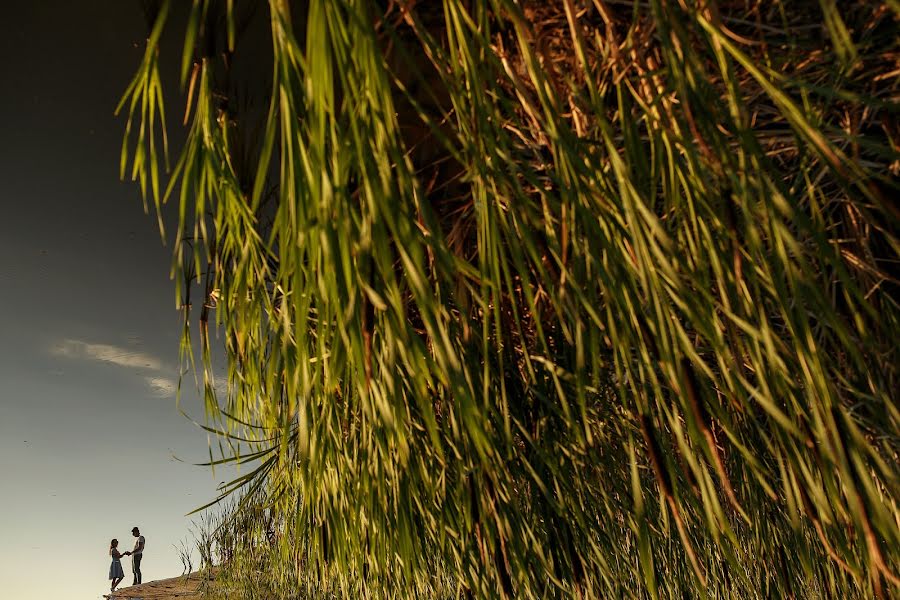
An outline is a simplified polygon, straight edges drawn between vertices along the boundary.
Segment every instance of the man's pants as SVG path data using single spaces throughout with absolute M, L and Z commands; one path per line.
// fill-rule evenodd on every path
M 132 564 L 134 576 L 134 580 L 132 585 L 136 585 L 141 584 L 141 572 L 140 567 L 142 558 L 142 554 L 133 554 L 132 557 Z

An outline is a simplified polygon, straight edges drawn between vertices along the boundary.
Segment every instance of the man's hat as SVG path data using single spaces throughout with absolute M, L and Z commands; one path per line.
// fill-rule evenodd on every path
M 139 531 L 139 528 L 135 526 L 136 527 L 133 527 L 131 531 L 133 532 L 138 531 Z

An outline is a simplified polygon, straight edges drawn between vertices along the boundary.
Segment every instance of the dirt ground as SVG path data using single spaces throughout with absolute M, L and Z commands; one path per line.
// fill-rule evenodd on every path
M 121 587 L 113 593 L 104 594 L 104 598 L 111 600 L 172 600 L 195 599 L 199 600 L 202 596 L 199 590 L 201 579 L 200 575 L 195 572 L 190 575 L 145 583 L 137 586 Z

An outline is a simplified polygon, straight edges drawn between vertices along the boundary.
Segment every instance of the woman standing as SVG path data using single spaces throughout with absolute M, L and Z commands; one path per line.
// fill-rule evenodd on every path
M 120 561 L 122 554 L 117 549 L 118 543 L 118 539 L 111 539 L 109 553 L 112 558 L 112 562 L 109 571 L 109 579 L 112 581 L 110 591 L 114 592 L 117 586 L 124 578 L 124 572 Z

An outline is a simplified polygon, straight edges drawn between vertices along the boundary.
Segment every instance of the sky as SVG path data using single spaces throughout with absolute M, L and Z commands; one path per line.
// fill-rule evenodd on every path
M 223 474 L 189 464 L 207 459 L 207 435 L 178 412 L 173 391 L 177 380 L 180 318 L 169 273 L 171 248 L 162 246 L 154 217 L 145 215 L 136 185 L 118 180 L 118 165 L 124 121 L 112 114 L 141 57 L 146 30 L 139 0 L 36 0 L 3 4 L 0 10 L 0 267 L 0 597 L 18 600 L 61 598 L 72 600 L 97 598 L 108 589 L 108 541 L 115 536 L 126 549 L 132 545 L 131 528 L 139 525 L 148 542 L 142 569 L 145 581 L 179 575 L 182 568 L 175 545 L 188 538 L 192 519 L 185 514 L 213 498 Z M 191 379 L 181 407 L 200 420 L 203 414 Z M 125 560 L 126 584 L 130 582 L 130 564 Z

